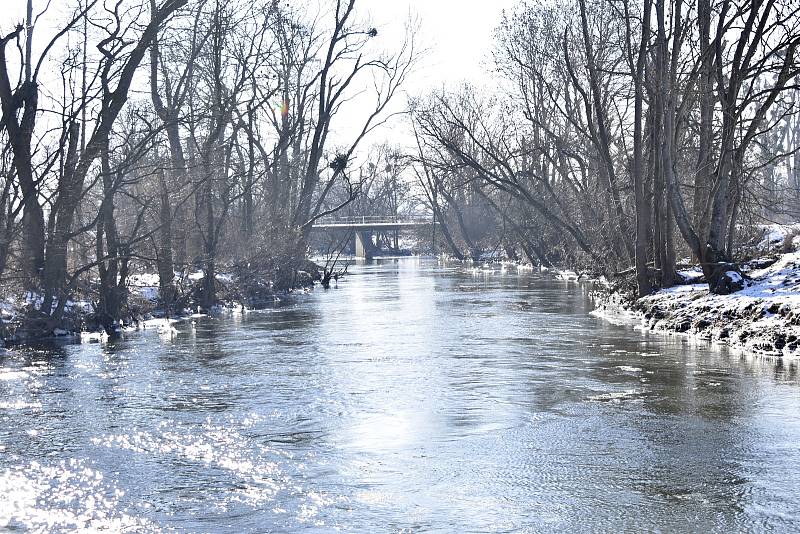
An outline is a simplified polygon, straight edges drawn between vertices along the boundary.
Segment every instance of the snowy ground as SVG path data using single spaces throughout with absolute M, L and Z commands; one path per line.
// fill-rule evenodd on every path
M 2 335 L 10 334 L 7 339 L 0 338 L 0 347 L 6 341 L 16 339 L 13 328 L 25 315 L 29 307 L 40 307 L 43 299 L 39 294 L 28 292 L 21 297 L 7 296 L 0 298 L 0 321 L 12 325 L 12 330 Z M 176 318 L 152 318 L 148 312 L 138 321 L 120 328 L 121 333 L 148 329 L 157 331 L 161 335 L 173 335 L 177 332 L 173 325 L 205 315 L 187 309 L 180 312 Z M 136 273 L 128 276 L 128 285 L 131 295 L 135 295 L 156 305 L 159 295 L 159 276 L 155 273 Z M 51 338 L 66 338 L 78 340 L 82 342 L 105 342 L 109 336 L 103 331 L 82 331 L 59 328 L 54 328 L 51 334 Z M 209 313 L 216 315 L 235 315 L 246 311 L 243 305 L 237 302 L 229 302 L 224 305 L 214 306 Z M 91 302 L 82 300 L 69 300 L 66 305 L 68 311 L 86 315 L 93 313 L 94 307 Z M 221 273 L 215 277 L 223 283 L 230 283 L 233 278 L 231 274 Z M 196 271 L 188 275 L 188 279 L 194 281 L 202 279 L 203 271 Z M 176 272 L 175 276 L 178 280 L 182 273 Z M 280 300 L 276 297 L 276 302 Z
M 152 273 L 142 273 L 138 274 L 133 274 L 129 276 L 128 281 L 131 292 L 136 292 L 143 298 L 152 302 L 156 302 L 159 295 L 159 288 L 160 286 L 158 274 Z M 180 276 L 180 273 L 176 273 L 176 276 Z
M 706 284 L 693 282 L 700 277 L 699 268 L 679 273 L 690 283 L 663 290 L 638 300 L 633 306 L 634 312 L 618 298 L 612 297 L 595 310 L 594 315 L 623 322 L 638 322 L 645 328 L 652 330 L 684 333 L 708 340 L 722 342 L 737 348 L 772 356 L 800 357 L 800 252 L 794 250 L 769 259 L 752 262 L 755 266 L 767 265 L 759 268 L 746 269 L 745 289 L 729 295 L 711 295 Z M 774 250 L 797 249 L 797 225 L 773 226 L 765 228 L 764 248 Z M 783 239 L 793 240 L 787 248 L 783 246 Z

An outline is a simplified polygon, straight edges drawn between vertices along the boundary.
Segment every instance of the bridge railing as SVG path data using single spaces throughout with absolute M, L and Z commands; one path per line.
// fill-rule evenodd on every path
M 324 217 L 316 221 L 314 225 L 329 225 L 333 224 L 342 225 L 353 225 L 407 223 L 412 223 L 416 222 L 421 223 L 428 222 L 432 222 L 433 218 L 432 215 L 416 214 L 415 215 L 385 216 L 366 215 L 360 216 L 334 217 Z

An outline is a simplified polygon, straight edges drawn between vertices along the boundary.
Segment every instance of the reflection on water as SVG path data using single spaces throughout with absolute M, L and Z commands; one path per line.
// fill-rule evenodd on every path
M 9 351 L 0 355 L 0 529 L 147 531 L 227 531 L 496 532 L 571 530 L 790 530 L 800 528 L 800 387 L 796 364 L 753 358 L 680 338 L 647 334 L 588 317 L 589 304 L 582 287 L 511 272 L 475 273 L 410 259 L 358 266 L 335 290 L 302 295 L 282 308 L 183 325 L 171 340 L 146 331 L 121 342 Z

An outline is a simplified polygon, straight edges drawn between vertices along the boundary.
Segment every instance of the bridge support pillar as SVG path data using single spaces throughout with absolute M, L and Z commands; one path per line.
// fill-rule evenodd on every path
M 372 240 L 372 233 L 368 231 L 355 231 L 355 256 L 359 258 L 372 259 L 372 251 L 373 247 Z

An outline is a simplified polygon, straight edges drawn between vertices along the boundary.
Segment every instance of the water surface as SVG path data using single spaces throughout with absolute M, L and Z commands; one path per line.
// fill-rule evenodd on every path
M 47 531 L 82 529 L 196 532 L 498 532 L 800 529 L 800 381 L 795 363 L 764 360 L 676 337 L 648 334 L 591 317 L 586 287 L 514 271 L 486 273 L 442 266 L 430 261 L 408 259 L 355 266 L 337 289 L 300 295 L 273 310 L 179 325 L 176 337 L 163 337 L 154 331 L 138 332 L 119 342 L 0 352 L 0 529 Z

